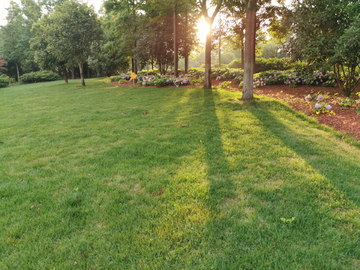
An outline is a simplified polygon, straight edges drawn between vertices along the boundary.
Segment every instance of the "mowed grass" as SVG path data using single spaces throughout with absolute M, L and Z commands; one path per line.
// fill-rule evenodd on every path
M 86 80 L 87 86 L 82 88 L 79 81 L 71 81 L 67 86 L 62 81 L 16 86 L 0 90 L 0 269 L 125 269 L 360 269 L 360 149 L 343 141 L 340 135 L 272 99 L 260 97 L 256 102 L 244 103 L 234 100 L 240 97 L 240 93 L 218 89 L 206 90 L 199 88 L 174 88 L 170 89 L 117 87 L 106 84 L 104 79 Z

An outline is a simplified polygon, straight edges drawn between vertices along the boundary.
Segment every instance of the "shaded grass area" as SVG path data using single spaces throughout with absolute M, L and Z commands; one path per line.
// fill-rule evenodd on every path
M 89 80 L 84 89 L 74 80 L 68 85 L 56 82 L 11 87 L 0 91 L 0 201 L 0 269 L 7 269 L 96 269 L 358 269 L 360 265 L 360 235 L 359 200 L 360 186 L 359 149 L 343 142 L 337 134 L 319 125 L 275 100 L 260 97 L 257 102 L 243 103 L 234 100 L 240 94 L 219 89 L 207 90 L 200 88 L 148 89 L 126 87 L 118 88 L 108 85 L 101 80 Z M 165 189 L 161 195 L 156 194 L 159 189 Z

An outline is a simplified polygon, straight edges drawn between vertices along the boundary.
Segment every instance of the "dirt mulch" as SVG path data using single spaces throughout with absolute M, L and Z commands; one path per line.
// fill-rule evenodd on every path
M 333 103 L 337 99 L 343 97 L 343 96 L 339 88 L 305 85 L 292 88 L 287 85 L 273 85 L 271 86 L 265 86 L 254 89 L 254 94 L 270 97 L 283 101 L 295 110 L 304 112 L 307 115 L 317 118 L 318 122 L 333 128 L 338 131 L 344 133 L 358 141 L 360 140 L 360 115 L 357 114 L 357 107 L 342 107 Z M 335 113 L 335 115 L 324 114 L 318 115 L 311 113 L 314 104 L 310 104 L 304 100 L 304 97 L 309 95 L 317 97 L 319 95 L 327 95 L 326 102 L 331 103 L 332 108 Z M 230 90 L 241 91 L 237 83 L 232 82 L 230 86 Z M 131 86 L 132 82 L 128 81 L 120 85 L 117 81 L 110 84 L 120 86 Z M 223 81 L 212 80 L 212 86 L 216 87 Z M 164 88 L 175 88 L 175 86 L 167 86 Z M 188 85 L 180 87 L 193 87 L 193 85 Z M 142 86 L 135 86 L 138 87 L 145 88 Z
M 294 110 L 301 111 L 310 116 L 317 118 L 318 122 L 333 128 L 338 131 L 346 133 L 350 137 L 360 141 L 360 115 L 358 115 L 356 107 L 343 107 L 334 103 L 343 96 L 339 88 L 305 85 L 299 86 L 295 88 L 291 88 L 287 85 L 276 85 L 272 86 L 265 86 L 254 90 L 254 94 L 266 96 L 275 98 L 284 102 L 291 106 Z M 322 95 L 328 96 L 325 101 L 331 105 L 335 115 L 325 114 L 317 115 L 311 112 L 311 111 L 315 104 L 310 104 L 304 100 L 304 96 L 310 95 L 316 97 Z

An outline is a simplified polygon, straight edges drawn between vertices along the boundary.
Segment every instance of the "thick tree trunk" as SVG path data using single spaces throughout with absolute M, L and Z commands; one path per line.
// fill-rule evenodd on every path
M 20 84 L 20 79 L 19 76 L 20 78 L 19 72 L 19 68 L 18 63 L 14 63 L 16 64 L 17 74 L 18 80 L 18 84 Z
M 75 79 L 75 71 L 74 64 L 72 64 L 72 72 L 71 70 L 72 74 L 72 79 Z
M 241 69 L 244 69 L 244 48 L 242 48 L 241 51 Z
M 254 29 L 254 33 L 253 37 L 254 41 L 254 45 L 252 46 L 254 46 L 253 55 L 253 73 L 254 73 L 258 72 L 256 70 L 256 49 L 255 51 L 256 45 L 256 30 L 257 32 L 256 25 L 256 12 L 255 10 Z
M 83 88 L 85 85 L 85 83 L 83 73 L 83 63 L 79 63 L 79 67 L 80 73 L 81 81 Z
M 245 45 L 245 55 L 244 72 L 243 87 L 243 91 L 242 100 L 248 100 L 253 99 L 253 82 L 254 62 L 255 40 L 254 36 L 255 36 L 256 11 L 256 0 L 249 0 L 248 5 L 246 11 L 246 22 Z
M 174 8 L 174 43 L 174 73 L 175 77 L 179 77 L 178 66 L 178 44 L 177 21 L 177 14 L 176 5 Z
M 137 65 L 135 57 L 133 58 L 132 59 L 132 72 L 136 74 L 137 74 Z
M 210 88 L 212 87 L 211 82 L 211 25 L 208 20 L 207 22 L 210 27 L 210 29 L 206 36 L 205 53 L 205 71 L 204 88 Z
M 68 83 L 68 78 L 66 68 L 64 65 L 62 68 L 64 80 L 67 85 Z
M 221 68 L 221 35 L 219 38 L 219 68 Z
M 188 15 L 186 12 L 185 23 L 185 30 L 186 28 L 185 32 L 184 45 L 184 51 L 185 67 L 185 74 L 189 73 L 188 72 L 189 59 L 188 46 L 187 38 L 188 30 Z

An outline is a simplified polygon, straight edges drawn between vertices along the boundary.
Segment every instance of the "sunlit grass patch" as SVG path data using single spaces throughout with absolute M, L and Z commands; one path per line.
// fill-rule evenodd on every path
M 89 80 L 85 88 L 78 87 L 79 82 L 73 80 L 67 85 L 57 82 L 15 86 L 0 91 L 0 174 L 0 269 L 66 269 L 70 268 L 93 269 L 291 269 L 355 269 L 360 254 L 359 225 L 360 149 L 341 140 L 341 136 L 274 100 L 262 97 L 256 101 L 245 103 L 238 101 L 240 93 L 218 89 L 206 90 L 199 88 L 149 89 L 110 86 L 100 79 Z

